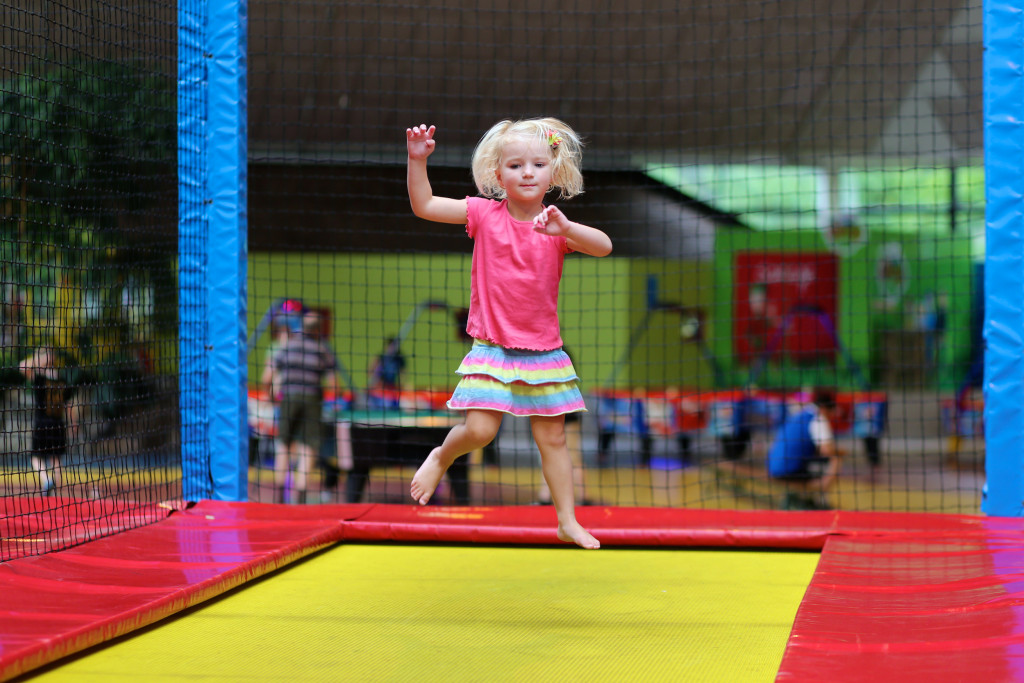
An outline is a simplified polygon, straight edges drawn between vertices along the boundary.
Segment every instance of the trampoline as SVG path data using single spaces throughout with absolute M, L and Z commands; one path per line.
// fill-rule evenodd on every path
M 147 681 L 178 680 L 200 673 L 214 679 L 333 681 L 451 680 L 468 681 L 721 680 L 770 681 L 780 662 L 792 620 L 817 558 L 813 553 L 634 549 L 599 553 L 565 552 L 560 548 L 487 546 L 340 544 L 179 618 L 55 668 L 38 680 L 131 680 L 145 669 Z
M 148 526 L 42 556 L 26 557 L 0 565 L 0 681 L 35 672 L 39 680 L 109 680 L 146 672 L 148 680 L 204 676 L 258 680 L 390 680 L 445 675 L 462 680 L 816 680 L 845 681 L 918 677 L 932 681 L 1019 679 L 1024 629 L 1018 606 L 1024 555 L 1019 549 L 1020 519 L 900 513 L 734 511 L 596 507 L 580 509 L 580 519 L 603 541 L 603 550 L 591 553 L 556 543 L 550 511 L 533 507 L 460 508 L 377 505 L 291 506 L 204 501 Z

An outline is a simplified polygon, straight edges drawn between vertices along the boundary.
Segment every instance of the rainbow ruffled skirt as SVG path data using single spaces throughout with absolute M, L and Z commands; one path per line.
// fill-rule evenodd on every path
M 454 410 L 482 409 L 498 411 L 519 416 L 554 416 L 586 410 L 575 370 L 569 357 L 563 350 L 537 351 L 510 349 L 476 339 L 456 372 L 462 377 L 447 405 Z

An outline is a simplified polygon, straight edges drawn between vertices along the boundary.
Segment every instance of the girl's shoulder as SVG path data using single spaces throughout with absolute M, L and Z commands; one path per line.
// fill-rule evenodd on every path
M 485 212 L 503 210 L 507 200 L 498 200 L 486 197 L 476 196 L 466 197 L 467 205 L 470 211 Z
M 477 196 L 475 197 L 467 197 L 467 233 L 474 238 L 481 225 L 489 225 L 504 219 L 507 214 L 505 207 L 505 200 L 498 200 Z

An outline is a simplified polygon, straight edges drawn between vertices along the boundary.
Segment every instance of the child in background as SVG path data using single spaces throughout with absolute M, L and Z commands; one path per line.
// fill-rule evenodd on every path
M 19 369 L 32 391 L 34 400 L 31 452 L 31 463 L 37 474 L 42 495 L 55 496 L 61 485 L 62 460 L 68 453 L 68 425 L 73 424 L 69 404 L 74 390 L 67 380 L 61 356 L 53 346 L 44 344 L 28 357 L 20 362 Z
M 385 347 L 381 354 L 373 361 L 369 370 L 370 382 L 368 389 L 368 404 L 371 409 L 397 409 L 400 405 L 400 392 L 402 388 L 402 377 L 406 364 L 406 360 L 401 350 L 400 341 L 394 337 L 386 339 Z
M 834 434 L 834 426 L 839 414 L 834 390 L 822 387 L 814 390 L 804 408 L 788 417 L 778 431 L 767 455 L 766 463 L 769 475 L 773 478 L 790 482 L 806 493 L 818 493 L 820 498 L 835 485 L 839 475 L 845 451 L 837 446 Z M 787 495 L 787 508 L 796 505 L 813 508 L 826 507 L 813 498 Z
M 558 520 L 557 538 L 593 550 L 601 545 L 575 518 L 572 462 L 565 442 L 564 415 L 586 410 L 572 363 L 562 348 L 557 312 L 558 292 L 564 256 L 573 251 L 599 257 L 610 254 L 613 243 L 603 231 L 570 221 L 556 206 L 543 204 L 547 192 L 556 188 L 565 199 L 582 193 L 581 140 L 569 126 L 554 118 L 500 121 L 481 138 L 473 154 L 473 177 L 482 197 L 450 198 L 434 197 L 427 173 L 427 158 L 435 151 L 434 126 L 420 125 L 407 130 L 409 200 L 416 216 L 432 221 L 466 226 L 467 234 L 474 240 L 468 332 L 475 342 L 457 371 L 462 377 L 448 404 L 451 409 L 467 411 L 465 421 L 451 430 L 441 445 L 432 450 L 414 476 L 409 492 L 420 505 L 427 503 L 453 460 L 489 443 L 497 433 L 504 413 L 529 417 Z

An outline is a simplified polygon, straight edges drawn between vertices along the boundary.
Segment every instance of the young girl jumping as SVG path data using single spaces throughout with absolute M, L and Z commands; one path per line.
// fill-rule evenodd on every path
M 422 125 L 407 129 L 409 197 L 415 216 L 438 222 L 463 225 L 475 243 L 471 269 L 471 294 L 467 331 L 475 340 L 457 372 L 463 376 L 447 405 L 453 409 L 466 411 L 465 422 L 452 428 L 442 444 L 430 453 L 412 479 L 410 494 L 419 504 L 426 505 L 453 460 L 495 439 L 504 413 L 530 417 L 532 434 L 541 454 L 542 471 L 549 486 L 558 521 L 557 538 L 587 548 L 600 548 L 600 543 L 575 518 L 572 463 L 564 435 L 565 414 L 586 410 L 571 361 L 562 349 L 557 313 L 558 291 L 565 254 L 575 251 L 598 257 L 611 253 L 611 239 L 600 230 L 570 221 L 556 206 L 543 204 L 548 190 L 557 189 L 561 199 L 582 193 L 581 140 L 569 126 L 554 118 L 498 122 L 480 140 L 473 155 L 472 172 L 481 197 L 458 199 L 434 196 L 427 174 L 427 159 L 435 149 L 435 127 Z

